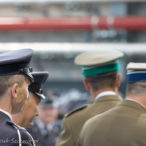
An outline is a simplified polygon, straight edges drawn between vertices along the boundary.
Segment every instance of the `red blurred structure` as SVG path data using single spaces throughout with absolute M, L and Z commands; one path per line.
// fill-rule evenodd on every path
M 67 18 L 23 18 L 5 18 L 1 17 L 0 20 L 0 30 L 84 30 L 103 29 L 116 29 L 135 30 L 146 30 L 146 16 L 127 16 L 123 17 L 95 17 L 73 18 L 75 17 Z

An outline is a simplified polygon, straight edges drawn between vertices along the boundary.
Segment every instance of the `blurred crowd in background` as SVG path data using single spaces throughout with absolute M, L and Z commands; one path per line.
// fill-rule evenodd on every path
M 73 110 L 83 105 L 88 103 L 89 97 L 87 93 L 81 93 L 79 90 L 75 89 L 71 89 L 69 92 L 65 93 L 59 93 L 58 91 L 54 90 L 50 91 L 46 91 L 45 96 L 46 94 L 46 99 L 42 100 L 38 106 L 38 116 L 34 118 L 33 125 L 27 128 L 27 129 L 32 135 L 33 136 L 37 146 L 43 146 L 43 145 L 47 146 L 47 145 L 51 146 L 55 146 L 55 145 L 61 129 L 61 121 L 64 115 Z

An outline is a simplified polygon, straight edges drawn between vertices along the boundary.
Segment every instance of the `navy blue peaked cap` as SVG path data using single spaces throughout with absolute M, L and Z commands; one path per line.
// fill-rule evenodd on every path
M 48 98 L 41 100 L 42 101 L 38 104 L 44 107 L 54 107 L 54 100 L 49 98 Z
M 49 73 L 44 71 L 45 72 L 32 72 L 32 75 L 34 79 L 34 82 L 30 84 L 29 89 L 29 91 L 33 93 L 43 99 L 45 99 L 45 95 L 44 97 L 42 86 L 43 84 L 47 79 L 49 75 Z
M 19 50 L 11 51 L 3 53 L 0 54 L 0 76 L 4 75 L 8 75 L 23 74 L 29 77 L 32 82 L 33 78 L 30 72 L 31 72 L 31 69 L 29 68 L 29 64 L 33 54 L 33 50 L 31 49 L 21 49 Z

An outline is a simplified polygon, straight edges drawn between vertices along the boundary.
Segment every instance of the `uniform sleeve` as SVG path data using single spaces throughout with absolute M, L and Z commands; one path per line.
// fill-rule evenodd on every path
M 61 131 L 59 137 L 58 141 L 57 142 L 56 146 L 74 146 L 75 145 L 73 141 L 73 137 L 72 134 L 73 134 L 71 130 L 71 129 L 67 123 L 66 119 L 64 119 L 62 123 Z

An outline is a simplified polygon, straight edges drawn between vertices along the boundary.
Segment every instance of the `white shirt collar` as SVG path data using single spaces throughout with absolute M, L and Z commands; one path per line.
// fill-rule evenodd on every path
M 12 118 L 11 114 L 4 110 L 0 108 L 0 112 L 1 112 L 7 115 L 10 119 L 12 122 Z
M 98 99 L 102 97 L 102 96 L 111 95 L 116 95 L 116 93 L 112 91 L 106 91 L 99 93 L 96 97 L 96 99 Z

